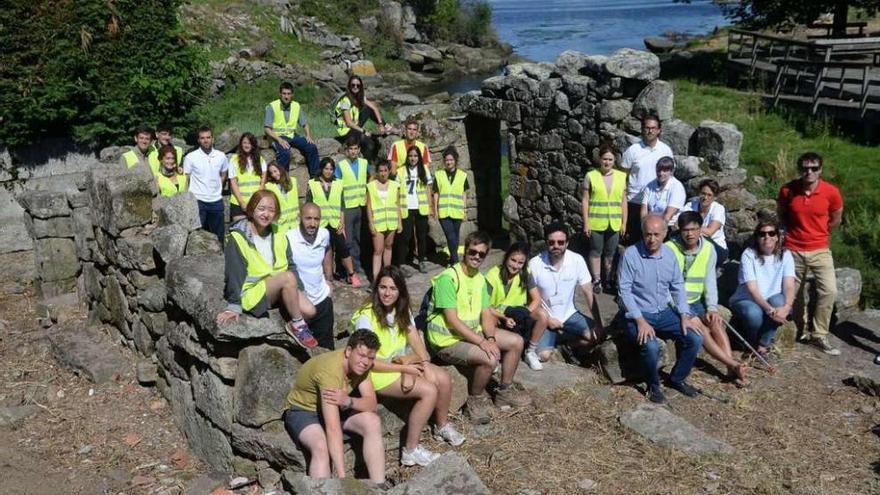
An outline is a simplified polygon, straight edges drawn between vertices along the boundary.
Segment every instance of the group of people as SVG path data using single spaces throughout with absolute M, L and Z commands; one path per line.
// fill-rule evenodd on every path
M 539 372 L 558 345 L 594 347 L 607 337 L 595 293 L 615 293 L 623 311 L 624 334 L 638 350 L 651 402 L 666 402 L 658 371 L 659 339 L 673 339 L 679 352 L 667 384 L 688 397 L 700 392 L 686 381 L 701 348 L 727 368 L 729 378 L 738 386 L 746 385 L 747 363 L 733 353 L 728 323 L 720 315 L 716 270 L 730 256 L 724 237 L 725 209 L 716 200 L 720 185 L 710 178 L 699 183 L 699 196 L 688 202 L 683 185 L 675 178 L 672 150 L 660 140 L 661 120 L 651 114 L 642 120 L 642 139 L 624 152 L 618 170 L 616 150 L 604 145 L 598 149 L 598 166 L 584 176 L 582 201 L 583 233 L 591 240 L 587 259 L 569 248 L 571 231 L 560 221 L 544 226 L 544 250 L 533 256 L 530 246 L 516 242 L 507 249 L 501 263 L 481 272 L 493 242 L 484 232 L 469 233 L 458 250 L 458 234 L 466 206 L 467 174 L 458 168 L 455 148 L 443 150 L 443 167 L 431 173 L 429 147 L 419 140 L 419 122 L 404 122 L 404 139 L 393 144 L 386 159 L 376 159 L 374 137 L 363 127 L 372 119 L 382 134 L 390 129 L 376 104 L 363 97 L 363 81 L 354 76 L 335 106 L 338 139 L 344 144 L 345 159 L 319 158 L 305 116 L 286 82 L 280 86 L 279 99 L 267 104 L 264 125 L 277 156 L 268 165 L 260 154 L 256 137 L 246 132 L 230 157 L 213 148 L 211 128 L 198 129 L 198 148 L 186 155 L 171 143 L 171 128 L 160 126 L 153 146 L 151 129 L 137 129 L 134 148 L 121 158 L 125 166 L 150 166 L 163 196 L 189 191 L 195 194 L 203 227 L 224 240 L 222 185 L 229 180 L 231 223 L 225 248 L 225 308 L 216 318 L 223 325 L 245 313 L 262 318 L 273 307 L 281 308 L 286 330 L 298 345 L 332 350 L 309 359 L 297 373 L 282 419 L 292 439 L 308 454 L 311 477 L 345 476 L 342 442 L 346 431 L 361 436 L 370 480 L 384 481 L 384 448 L 376 401 L 411 401 L 400 462 L 404 465 L 427 465 L 439 456 L 419 443 L 423 428 L 431 421 L 434 436 L 456 447 L 466 440 L 450 420 L 451 378 L 440 363 L 466 369 L 469 381 L 465 409 L 472 422 L 489 422 L 492 408 L 524 407 L 532 400 L 512 383 L 520 360 Z M 801 338 L 831 355 L 840 354 L 827 339 L 836 289 L 828 235 L 841 221 L 843 202 L 838 189 L 821 179 L 823 160 L 817 153 L 806 153 L 797 160 L 802 176 L 782 187 L 778 199 L 778 219 L 761 219 L 741 259 L 738 286 L 729 303 L 745 341 L 763 361 L 769 359 L 775 330 L 793 314 L 802 331 Z M 351 318 L 348 344 L 334 351 L 333 277 L 338 263 L 347 282 L 361 286 L 360 232 L 363 224 L 371 237 L 373 254 L 369 296 Z M 415 265 L 424 273 L 429 215 L 438 219 L 447 237 L 450 265 L 434 278 L 416 315 L 403 271 L 415 236 Z M 300 205 L 297 180 L 288 173 L 291 147 L 303 152 L 310 175 L 305 202 Z M 808 272 L 815 276 L 817 292 L 813 317 L 807 322 L 803 291 Z M 586 302 L 585 311 L 574 304 L 579 291 Z M 618 255 L 621 238 L 629 246 Z

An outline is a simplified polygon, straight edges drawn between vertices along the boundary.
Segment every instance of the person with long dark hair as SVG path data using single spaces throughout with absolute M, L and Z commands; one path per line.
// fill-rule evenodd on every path
M 416 147 L 412 147 L 407 152 L 407 159 L 406 166 L 399 169 L 397 178 L 400 186 L 400 204 L 403 227 L 402 234 L 397 240 L 395 258 L 396 264 L 401 265 L 407 263 L 411 252 L 410 245 L 415 229 L 416 246 L 417 250 L 418 268 L 421 273 L 427 273 L 425 262 L 427 253 L 428 215 L 437 216 L 434 207 L 432 183 L 433 179 L 428 168 L 423 161 L 422 155 Z
M 431 363 L 429 354 L 420 332 L 415 325 L 411 311 L 410 298 L 403 272 L 399 267 L 391 265 L 382 268 L 373 283 L 373 289 L 368 301 L 355 312 L 351 321 L 353 331 L 365 329 L 375 333 L 381 343 L 371 375 L 373 386 L 381 402 L 386 401 L 414 401 L 406 424 L 406 436 L 401 454 L 401 464 L 407 466 L 428 464 L 439 456 L 421 445 L 419 439 L 424 426 L 433 413 L 435 422 L 434 435 L 456 447 L 466 441 L 449 420 L 449 407 L 452 393 L 450 376 L 444 369 Z
M 296 178 L 288 174 L 287 170 L 277 164 L 274 160 L 268 165 L 267 170 L 268 183 L 266 185 L 266 190 L 272 191 L 279 200 L 280 209 L 276 222 L 279 228 L 282 233 L 294 228 L 299 224 L 299 207 L 298 182 Z
M 739 285 L 730 299 L 731 310 L 741 324 L 746 337 L 762 357 L 768 358 L 776 331 L 780 325 L 784 324 L 791 312 L 796 292 L 795 264 L 791 253 L 783 248 L 778 225 L 775 221 L 762 221 L 755 227 L 750 246 L 742 254 L 738 281 Z
M 374 136 L 365 127 L 366 123 L 371 120 L 378 124 L 378 135 L 384 135 L 390 130 L 390 126 L 383 120 L 378 104 L 366 98 L 364 81 L 357 75 L 351 75 L 348 80 L 345 93 L 337 99 L 334 109 L 336 132 L 336 139 L 343 145 L 349 137 L 355 137 L 358 141 L 365 157 L 371 161 L 375 161 L 377 150 Z
M 436 172 L 434 180 L 434 209 L 446 239 L 449 258 L 449 265 L 453 265 L 459 261 L 459 234 L 461 224 L 465 217 L 466 193 L 469 187 L 466 172 L 458 168 L 459 154 L 454 146 L 449 146 L 442 152 L 444 168 Z
M 501 264 L 490 269 L 485 276 L 490 298 L 490 305 L 499 325 L 520 335 L 527 344 L 523 358 L 532 370 L 542 370 L 543 366 L 537 354 L 537 347 L 548 325 L 548 314 L 542 307 L 541 294 L 529 272 L 527 264 L 529 253 L 529 247 L 523 243 L 514 243 L 507 250 Z
M 230 163 L 228 176 L 230 188 L 232 194 L 229 200 L 230 204 L 230 215 L 232 222 L 246 217 L 243 208 L 248 202 L 252 194 L 258 190 L 264 189 L 267 177 L 265 161 L 260 154 L 259 147 L 256 137 L 251 132 L 245 132 L 241 137 L 238 144 L 237 151 L 229 156 Z

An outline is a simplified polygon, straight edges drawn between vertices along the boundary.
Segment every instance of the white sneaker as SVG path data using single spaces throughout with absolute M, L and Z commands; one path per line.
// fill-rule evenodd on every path
M 529 367 L 533 370 L 538 371 L 543 370 L 543 365 L 537 353 L 533 350 L 530 349 L 525 352 L 524 358 Z
M 431 451 L 423 447 L 419 444 L 414 449 L 410 450 L 405 447 L 402 448 L 401 453 L 401 465 L 406 466 L 416 466 L 414 465 L 426 466 L 441 456 L 439 454 Z
M 455 447 L 462 445 L 466 439 L 465 436 L 458 431 L 451 422 L 447 422 L 442 428 L 435 428 L 434 433 L 435 439 L 444 441 Z

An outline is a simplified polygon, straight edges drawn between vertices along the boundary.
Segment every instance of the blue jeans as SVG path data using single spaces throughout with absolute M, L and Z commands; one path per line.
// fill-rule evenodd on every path
M 292 138 L 281 136 L 281 139 L 285 140 L 294 148 L 300 151 L 305 158 L 310 177 L 316 177 L 319 171 L 319 153 L 316 145 L 307 141 L 303 136 L 297 135 Z M 291 156 L 291 150 L 282 148 L 277 141 L 273 141 L 272 146 L 276 154 L 276 161 L 279 166 L 289 172 Z
M 660 343 L 657 339 L 673 340 L 675 344 L 677 353 L 677 359 L 670 376 L 671 383 L 676 384 L 684 382 L 690 373 L 702 345 L 703 339 L 699 334 L 691 330 L 683 334 L 681 326 L 681 319 L 670 307 L 656 313 L 643 313 L 643 318 L 654 328 L 656 339 L 652 339 L 641 345 L 638 344 L 638 327 L 636 321 L 632 319 L 627 319 L 627 336 L 639 349 L 642 365 L 647 376 L 647 381 L 649 388 L 658 387 L 660 382 L 658 368 L 660 349 Z
M 752 346 L 761 346 L 767 349 L 772 345 L 775 334 L 780 324 L 767 315 L 759 305 L 750 299 L 736 301 L 732 305 L 731 310 L 741 323 L 744 336 Z M 768 303 L 775 308 L 782 307 L 785 303 L 785 297 L 782 293 L 774 295 L 767 299 Z
M 459 260 L 458 256 L 459 234 L 462 220 L 454 219 L 448 217 L 439 219 L 439 222 L 446 238 L 450 257 L 450 264 L 457 263 Z
M 224 218 L 224 205 L 222 200 L 211 202 L 205 202 L 197 200 L 200 221 L 202 228 L 216 235 L 219 241 L 221 246 L 223 246 L 225 226 Z
M 560 339 L 567 340 L 571 338 L 578 339 L 586 336 L 592 325 L 592 320 L 582 313 L 577 311 L 564 321 L 561 331 L 562 335 Z M 537 346 L 539 351 L 542 350 L 553 349 L 557 344 L 557 332 L 547 330 L 543 335 Z

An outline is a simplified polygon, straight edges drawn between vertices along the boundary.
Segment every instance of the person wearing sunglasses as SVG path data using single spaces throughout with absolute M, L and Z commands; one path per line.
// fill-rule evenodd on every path
M 839 355 L 840 351 L 831 345 L 828 339 L 832 312 L 837 293 L 837 286 L 833 258 L 829 246 L 831 230 L 840 225 L 843 213 L 843 198 L 837 187 L 821 179 L 823 167 L 823 159 L 818 153 L 808 152 L 800 156 L 797 161 L 801 176 L 781 187 L 777 199 L 778 216 L 786 230 L 784 245 L 791 253 L 794 260 L 797 294 L 795 299 L 794 318 L 800 332 L 800 341 L 814 345 L 828 355 Z M 815 278 L 816 298 L 812 320 L 808 320 L 804 280 L 811 272 Z
M 467 236 L 464 243 L 465 255 L 462 260 L 433 278 L 427 318 L 427 340 L 434 355 L 447 364 L 471 369 L 467 401 L 465 406 L 472 422 L 486 424 L 490 418 L 490 404 L 486 389 L 493 372 L 500 362 L 501 372 L 500 383 L 493 401 L 497 407 L 524 407 L 531 403 L 529 397 L 515 390 L 511 385 L 523 351 L 523 339 L 517 334 L 497 327 L 497 321 L 492 311 L 486 280 L 479 270 L 491 247 L 491 240 L 485 232 L 476 231 Z
M 536 345 L 529 344 L 529 351 L 536 351 L 542 361 L 548 360 L 557 344 L 566 343 L 576 346 L 590 346 L 598 344 L 604 340 L 605 332 L 602 325 L 597 302 L 594 297 L 592 279 L 585 260 L 581 255 L 569 250 L 569 229 L 563 222 L 554 221 L 544 228 L 544 237 L 547 249 L 530 259 L 528 265 L 541 299 L 540 305 L 544 307 L 549 316 L 547 326 L 551 331 L 543 333 Z M 579 310 L 575 304 L 575 294 L 579 287 L 591 312 L 592 320 Z
M 348 80 L 345 93 L 338 98 L 334 107 L 335 124 L 337 133 L 336 140 L 345 145 L 349 137 L 355 137 L 365 157 L 371 162 L 376 161 L 378 149 L 376 145 L 375 138 L 365 127 L 367 122 L 371 120 L 378 125 L 378 135 L 385 135 L 390 129 L 383 119 L 377 103 L 366 98 L 364 83 L 360 76 L 351 75 Z
M 777 328 L 785 322 L 791 311 L 795 295 L 795 266 L 791 252 L 783 248 L 777 223 L 771 221 L 761 221 L 755 228 L 751 244 L 742 254 L 738 281 L 739 285 L 729 301 L 733 313 L 742 327 L 744 335 L 761 356 L 767 359 Z

